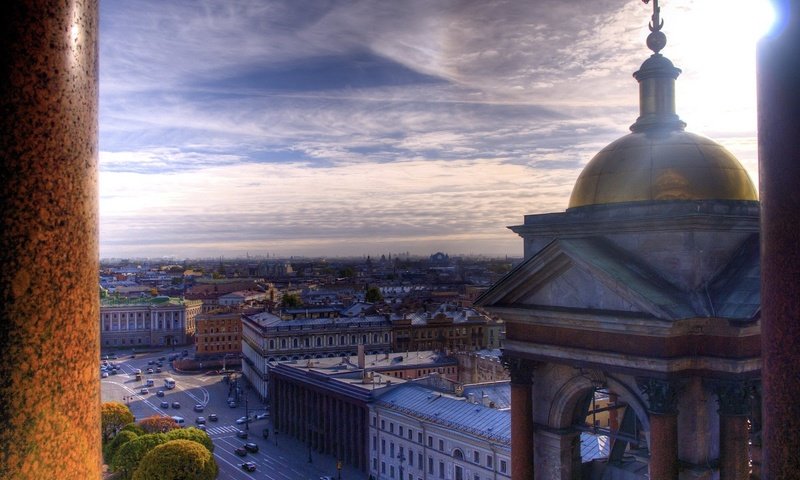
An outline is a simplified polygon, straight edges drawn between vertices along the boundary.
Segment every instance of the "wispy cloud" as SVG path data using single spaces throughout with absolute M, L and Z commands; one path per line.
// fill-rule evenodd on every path
M 140 0 L 101 3 L 101 254 L 106 255 L 209 255 L 267 251 L 294 254 L 376 253 L 385 250 L 521 253 L 521 242 L 503 226 L 521 222 L 523 214 L 564 210 L 574 179 L 593 154 L 626 131 L 637 115 L 637 87 L 630 75 L 647 56 L 644 46 L 649 9 L 637 1 L 409 0 L 393 2 L 290 0 L 171 1 Z M 712 136 L 730 148 L 755 173 L 753 69 L 715 63 L 711 72 L 704 63 L 713 52 L 699 49 L 692 28 L 673 35 L 669 27 L 691 24 L 693 13 L 724 0 L 676 0 L 663 10 L 671 43 L 664 52 L 688 72 L 678 82 L 678 109 L 692 130 Z M 701 90 L 711 76 L 725 75 L 727 98 Z M 703 24 L 703 35 L 713 39 L 716 24 Z

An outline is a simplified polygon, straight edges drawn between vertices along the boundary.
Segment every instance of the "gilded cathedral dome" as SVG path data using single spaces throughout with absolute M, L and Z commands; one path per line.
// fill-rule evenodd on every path
M 574 185 L 568 208 L 627 202 L 673 200 L 729 200 L 758 201 L 757 192 L 746 171 L 732 153 L 711 139 L 684 131 L 685 125 L 675 112 L 675 81 L 681 71 L 657 51 L 667 42 L 659 30 L 654 30 L 655 42 L 648 36 L 648 45 L 655 51 L 633 75 L 639 83 L 640 115 L 631 128 L 631 133 L 616 140 L 603 149 L 587 164 Z

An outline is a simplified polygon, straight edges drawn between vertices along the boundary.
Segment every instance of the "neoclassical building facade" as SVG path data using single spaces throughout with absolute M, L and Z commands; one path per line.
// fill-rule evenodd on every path
M 193 342 L 196 328 L 195 317 L 201 312 L 202 301 L 170 297 L 149 297 L 138 299 L 118 299 L 106 298 L 101 300 L 100 314 L 101 348 L 129 348 L 159 346 L 186 345 Z
M 759 471 L 761 416 L 759 401 L 761 338 L 759 256 L 759 205 L 754 185 L 737 159 L 713 140 L 687 132 L 675 111 L 675 80 L 681 71 L 659 52 L 665 43 L 656 6 L 648 45 L 654 52 L 634 75 L 640 88 L 640 114 L 629 134 L 608 145 L 588 163 L 575 184 L 566 212 L 526 216 L 523 224 L 510 228 L 524 240 L 525 261 L 478 299 L 477 304 L 507 321 L 504 360 L 511 374 L 513 478 L 565 479 L 600 475 L 608 479 L 745 479 Z M 607 437 L 611 446 L 604 460 L 583 461 L 579 444 L 582 431 Z M 602 409 L 613 410 L 615 422 L 607 426 L 589 424 L 596 398 L 614 399 Z

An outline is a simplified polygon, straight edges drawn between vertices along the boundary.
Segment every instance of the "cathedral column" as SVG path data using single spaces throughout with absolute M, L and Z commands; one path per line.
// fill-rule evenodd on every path
M 101 478 L 101 463 L 99 356 L 98 233 L 97 192 L 98 0 L 29 0 L 4 2 L 0 19 L 0 61 L 3 73 L 0 77 L 0 286 L 0 416 L 0 478 L 28 479 L 51 478 Z
M 800 351 L 796 348 L 800 343 L 800 287 L 797 281 L 800 276 L 800 250 L 797 242 L 800 219 L 800 198 L 797 187 L 800 182 L 800 88 L 800 58 L 797 54 L 797 46 L 800 42 L 800 9 L 796 0 L 773 0 L 777 20 L 773 30 L 760 41 L 757 58 L 759 176 L 761 211 L 761 324 L 763 411 L 763 477 L 773 479 L 795 477 L 800 469 L 800 401 Z
M 679 472 L 678 449 L 677 396 L 678 391 L 675 383 L 670 381 L 651 378 L 638 378 L 637 382 L 640 389 L 647 397 L 650 427 L 649 452 L 650 450 L 649 473 L 650 478 L 667 480 L 678 479 Z
M 511 452 L 511 478 L 534 479 L 534 449 L 533 436 L 534 432 L 532 384 L 533 362 L 514 357 L 504 357 L 502 360 L 510 375 L 511 401 L 511 443 L 514 447 Z
M 751 412 L 750 403 L 751 388 L 745 381 L 714 381 L 711 387 L 718 396 L 720 421 L 720 480 L 747 480 L 749 476 L 749 458 L 748 445 L 749 441 L 748 422 L 748 416 Z

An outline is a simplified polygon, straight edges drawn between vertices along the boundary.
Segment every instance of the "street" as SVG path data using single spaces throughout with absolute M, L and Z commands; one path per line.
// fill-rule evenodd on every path
M 238 382 L 242 394 L 237 407 L 231 408 L 228 404 L 229 396 L 235 396 L 235 387 L 227 382 L 224 376 L 218 374 L 208 375 L 204 372 L 187 374 L 175 372 L 169 361 L 164 361 L 161 373 L 146 374 L 148 368 L 157 368 L 150 361 L 157 362 L 160 357 L 168 357 L 176 352 L 165 350 L 161 352 L 136 353 L 134 358 L 129 358 L 131 353 L 118 353 L 119 359 L 109 361 L 119 366 L 119 373 L 101 379 L 101 401 L 116 401 L 127 404 L 137 420 L 153 415 L 179 416 L 185 419 L 184 427 L 195 426 L 197 417 L 203 416 L 206 420 L 206 427 L 215 447 L 214 455 L 219 467 L 219 479 L 317 480 L 322 476 L 337 478 L 336 459 L 313 452 L 309 453 L 307 446 L 295 440 L 273 432 L 269 417 L 240 425 L 235 422 L 247 412 L 250 417 L 269 412 L 256 394 L 243 386 L 243 379 Z M 368 475 L 344 464 L 341 474 L 342 479 L 366 479 Z M 243 446 L 246 441 L 258 445 L 258 453 L 247 452 L 245 456 L 237 456 L 235 449 Z M 255 462 L 257 471 L 245 472 L 241 466 L 245 462 Z M 175 379 L 175 389 L 165 389 L 164 378 Z M 149 379 L 155 384 L 145 394 L 139 393 Z M 143 370 L 142 380 L 136 381 L 134 373 L 137 368 Z M 247 440 L 237 437 L 238 430 L 247 431 Z M 196 404 L 203 405 L 203 412 L 193 411 Z M 211 413 L 218 416 L 217 422 L 208 420 Z M 265 439 L 262 432 L 269 429 L 269 438 Z M 159 389 L 165 393 L 163 397 L 156 396 Z M 176 409 L 171 405 L 177 401 L 181 406 Z M 162 409 L 162 402 L 167 402 L 169 406 Z

